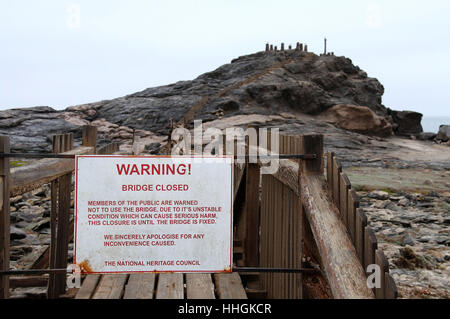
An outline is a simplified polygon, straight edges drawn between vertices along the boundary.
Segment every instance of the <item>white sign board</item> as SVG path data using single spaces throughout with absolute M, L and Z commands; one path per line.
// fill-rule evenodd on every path
M 75 247 L 74 262 L 80 266 L 83 273 L 181 272 L 230 272 L 232 264 L 232 239 L 233 159 L 229 157 L 216 158 L 98 156 L 76 156 L 76 184 Z

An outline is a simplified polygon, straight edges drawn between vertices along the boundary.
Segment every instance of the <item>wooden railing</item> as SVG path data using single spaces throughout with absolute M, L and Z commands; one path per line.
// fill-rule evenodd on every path
M 51 203 L 50 222 L 51 234 L 50 245 L 34 262 L 30 270 L 44 269 L 61 270 L 67 268 L 68 244 L 73 238 L 73 211 L 71 207 L 71 196 L 73 185 L 72 176 L 75 168 L 73 155 L 102 154 L 111 154 L 119 149 L 117 144 L 106 145 L 97 151 L 97 128 L 92 126 L 84 126 L 82 136 L 82 146 L 74 148 L 73 134 L 54 135 L 52 140 L 53 154 L 70 155 L 65 158 L 45 158 L 17 168 L 10 168 L 8 156 L 0 158 L 0 190 L 1 194 L 0 229 L 0 244 L 1 250 L 0 271 L 9 271 L 10 265 L 9 259 L 10 243 L 10 225 L 9 198 L 31 191 L 45 184 L 50 184 L 51 190 Z M 47 298 L 56 298 L 65 293 L 66 289 L 66 274 L 62 272 L 49 271 Z M 8 298 L 10 281 L 8 276 L 2 275 L 0 279 L 0 298 Z M 9 137 L 0 135 L 0 153 L 10 153 Z M 15 285 L 20 286 L 37 282 L 41 284 L 48 279 L 41 276 L 27 281 L 14 280 Z
M 377 299 L 393 299 L 397 298 L 398 294 L 395 282 L 389 273 L 389 263 L 383 251 L 379 249 L 377 239 L 372 228 L 367 225 L 367 217 L 363 210 L 359 208 L 359 197 L 352 187 L 348 177 L 342 170 L 342 165 L 333 152 L 327 153 L 327 177 L 328 187 L 330 194 L 335 204 L 339 209 L 340 218 L 347 229 L 352 242 L 356 249 L 359 260 L 365 269 L 370 265 L 377 264 L 381 272 L 380 288 L 373 289 Z
M 324 175 L 323 139 L 322 135 L 287 136 L 279 135 L 279 154 L 316 154 L 316 160 L 280 160 L 278 171 L 274 174 L 260 176 L 260 165 L 247 163 L 245 172 L 246 177 L 242 179 L 245 185 L 246 194 L 243 213 L 239 220 L 246 221 L 245 231 L 240 231 L 236 240 L 243 243 L 243 259 L 240 266 L 279 269 L 297 269 L 311 266 L 310 262 L 302 262 L 302 257 L 308 257 L 319 264 L 323 277 L 318 276 L 316 285 L 306 285 L 309 274 L 299 274 L 270 272 L 260 275 L 260 283 L 268 298 L 302 298 L 306 289 L 306 297 L 320 298 L 329 297 L 341 299 L 375 298 L 397 298 L 395 283 L 389 273 L 389 266 L 383 252 L 377 248 L 375 235 L 367 224 L 367 219 L 362 211 L 358 209 L 358 198 L 345 174 L 335 171 L 331 163 L 336 162 L 332 154 L 328 154 L 327 180 Z M 371 263 L 381 266 L 381 287 L 373 291 L 367 287 L 366 269 Z M 269 134 L 266 151 L 271 151 L 271 138 Z

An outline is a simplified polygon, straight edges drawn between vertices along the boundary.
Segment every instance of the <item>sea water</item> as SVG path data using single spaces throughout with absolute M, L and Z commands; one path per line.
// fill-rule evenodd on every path
M 445 116 L 441 117 L 435 116 L 424 116 L 422 120 L 423 131 L 426 132 L 438 133 L 440 125 L 450 125 L 450 116 Z

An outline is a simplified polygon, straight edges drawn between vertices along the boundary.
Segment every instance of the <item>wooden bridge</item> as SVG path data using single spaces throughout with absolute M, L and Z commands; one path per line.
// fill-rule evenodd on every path
M 163 299 L 214 299 L 269 298 L 273 299 L 332 298 L 346 299 L 361 298 L 397 298 L 396 284 L 389 273 L 389 265 L 384 254 L 377 246 L 377 241 L 373 230 L 367 226 L 367 218 L 359 206 L 358 198 L 336 157 L 331 153 L 324 155 L 322 135 L 288 136 L 279 135 L 280 154 L 279 169 L 274 175 L 261 175 L 262 163 L 235 163 L 234 182 L 234 272 L 227 274 L 176 274 L 170 273 L 86 275 L 80 289 L 66 289 L 66 272 L 69 241 L 73 240 L 73 211 L 70 207 L 74 161 L 74 155 L 99 154 L 113 154 L 118 151 L 118 145 L 113 143 L 97 150 L 96 127 L 83 127 L 83 145 L 73 149 L 73 134 L 53 136 L 53 155 L 42 155 L 43 159 L 22 167 L 9 169 L 9 157 L 23 157 L 27 154 L 10 155 L 9 137 L 0 137 L 0 248 L 0 298 L 8 298 L 10 287 L 47 286 L 47 298 L 112 299 L 126 298 Z M 51 183 L 51 242 L 49 247 L 28 270 L 11 271 L 9 263 L 10 230 L 9 197 L 30 191 L 47 183 Z M 367 287 L 367 275 L 364 269 L 373 264 L 379 265 L 381 270 L 381 287 L 372 290 Z M 257 146 L 247 146 L 247 150 L 254 148 L 272 155 L 271 150 L 272 137 L 269 133 L 266 141 Z M 298 154 L 308 154 L 314 156 L 299 158 Z M 326 159 L 326 179 L 324 172 Z

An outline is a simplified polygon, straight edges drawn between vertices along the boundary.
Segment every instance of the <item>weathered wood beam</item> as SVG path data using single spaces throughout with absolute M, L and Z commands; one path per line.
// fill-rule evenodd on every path
M 323 135 L 303 135 L 301 144 L 303 153 L 314 153 L 318 155 L 317 159 L 303 163 L 300 175 L 300 192 L 305 215 L 309 222 L 321 259 L 321 265 L 330 286 L 334 299 L 374 299 L 373 293 L 367 286 L 366 276 L 347 231 L 346 227 L 340 218 L 338 209 L 331 199 L 325 187 L 326 183 L 323 174 Z
M 321 263 L 334 298 L 339 299 L 365 299 L 374 297 L 372 291 L 367 287 L 365 274 L 361 264 L 357 256 L 356 251 L 347 233 L 345 226 L 340 219 L 336 208 L 332 203 L 326 191 L 323 187 L 325 182 L 322 176 L 316 175 L 303 175 L 301 177 L 301 191 L 305 214 L 309 221 L 319 252 L 321 259 Z
M 35 189 L 73 171 L 75 167 L 75 161 L 72 159 L 43 159 L 24 166 L 11 169 L 10 180 L 10 197 L 13 197 Z M 94 147 L 78 147 L 78 148 L 61 154 L 76 155 L 83 155 L 94 154 Z

